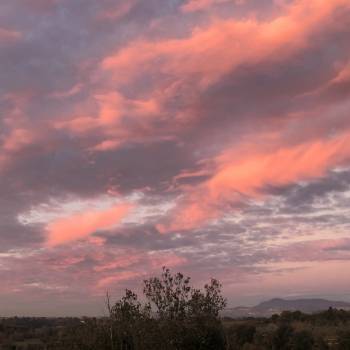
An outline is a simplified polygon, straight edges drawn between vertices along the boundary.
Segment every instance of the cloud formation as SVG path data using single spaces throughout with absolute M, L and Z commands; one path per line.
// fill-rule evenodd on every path
M 112 228 L 115 226 L 131 211 L 131 204 L 121 204 L 104 210 L 95 210 L 76 214 L 56 220 L 48 224 L 46 228 L 48 235 L 47 246 L 54 246 L 84 238 L 94 233 L 98 230 L 107 230 Z
M 290 278 L 295 280 L 295 293 L 303 296 L 320 295 L 348 299 L 349 282 L 333 276 L 331 285 L 323 281 L 324 271 L 331 273 L 349 268 L 350 140 L 349 98 L 350 94 L 350 6 L 348 0 L 239 1 L 219 0 L 162 0 L 142 1 L 78 0 L 24 1 L 1 2 L 0 55 L 2 74 L 0 86 L 0 275 L 2 280 L 0 304 L 6 314 L 27 313 L 54 314 L 56 308 L 71 314 L 101 314 L 99 301 L 107 288 L 118 296 L 124 287 L 139 288 L 138 282 L 165 265 L 192 275 L 196 284 L 213 276 L 221 279 L 230 304 L 254 303 L 262 299 L 288 293 Z M 21 301 L 18 309 L 9 307 L 14 299 Z M 49 300 L 53 306 L 42 307 Z

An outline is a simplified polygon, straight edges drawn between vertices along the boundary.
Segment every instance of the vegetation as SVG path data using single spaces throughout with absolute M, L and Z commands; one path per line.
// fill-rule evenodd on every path
M 240 319 L 220 318 L 220 312 L 227 304 L 221 293 L 221 284 L 214 278 L 200 290 L 191 286 L 190 278 L 178 273 L 174 275 L 165 267 L 160 277 L 154 277 L 144 281 L 144 285 L 142 303 L 134 292 L 126 290 L 125 295 L 113 305 L 107 294 L 106 305 L 109 313 L 108 317 L 98 318 L 58 318 L 54 319 L 38 318 L 14 318 L 0 319 L 0 349 L 57 350 L 195 350 L 241 350 L 350 350 L 350 312 L 333 309 L 310 315 L 299 312 L 283 312 L 270 318 L 258 318 Z
M 227 318 L 223 320 L 226 336 L 228 349 L 261 350 L 326 350 L 330 349 L 343 350 L 350 350 L 350 312 L 342 310 L 331 309 L 315 314 L 305 314 L 298 311 L 292 312 L 287 311 L 283 312 L 279 315 L 274 315 L 270 318 L 233 320 Z
M 143 293 L 146 301 L 143 305 L 138 299 L 138 295 L 127 289 L 125 295 L 114 306 L 110 306 L 109 298 L 107 295 L 107 304 L 110 315 L 108 319 L 98 325 L 94 322 L 89 321 L 86 325 L 77 327 L 74 333 L 79 335 L 68 339 L 69 346 L 73 349 L 93 349 L 120 350 L 147 349 L 151 350 L 164 349 L 172 350 L 185 349 L 199 349 L 203 350 L 210 349 L 225 349 L 225 335 L 223 326 L 219 318 L 219 313 L 227 304 L 221 293 L 221 285 L 217 280 L 213 279 L 205 286 L 203 291 L 193 288 L 190 284 L 190 278 L 179 273 L 172 275 L 169 270 L 164 268 L 160 278 L 154 277 L 144 281 Z

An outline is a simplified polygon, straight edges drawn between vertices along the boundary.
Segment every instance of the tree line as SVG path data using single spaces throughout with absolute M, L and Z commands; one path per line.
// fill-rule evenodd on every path
M 172 274 L 169 269 L 163 268 L 161 276 L 143 280 L 143 303 L 133 291 L 127 289 L 124 296 L 113 305 L 108 294 L 106 298 L 108 317 L 100 318 L 87 318 L 80 323 L 66 329 L 57 346 L 51 349 L 82 350 L 241 350 L 326 350 L 330 349 L 343 350 L 350 350 L 350 312 L 332 309 L 315 315 L 307 315 L 300 312 L 284 312 L 280 315 L 275 315 L 268 319 L 248 319 L 242 320 L 222 319 L 219 312 L 226 307 L 226 300 L 222 295 L 222 286 L 218 280 L 212 279 L 201 290 L 192 287 L 190 278 L 180 273 Z
M 110 316 L 104 319 L 87 319 L 84 324 L 72 329 L 72 337 L 67 338 L 71 349 L 92 350 L 161 350 L 166 349 L 170 350 L 187 349 L 225 349 L 225 338 L 223 326 L 218 314 L 226 305 L 226 301 L 221 292 L 221 284 L 214 278 L 200 290 L 191 286 L 190 278 L 180 273 L 172 274 L 169 269 L 163 268 L 161 276 L 144 280 L 143 293 L 145 302 L 140 302 L 138 296 L 130 290 L 126 290 L 125 295 L 112 306 L 108 295 L 105 302 Z

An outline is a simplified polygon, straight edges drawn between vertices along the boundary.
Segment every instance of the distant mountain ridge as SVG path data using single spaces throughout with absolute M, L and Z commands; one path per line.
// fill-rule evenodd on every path
M 313 313 L 321 311 L 326 310 L 331 307 L 339 309 L 350 310 L 350 303 L 339 301 L 332 301 L 324 299 L 314 298 L 316 299 L 296 299 L 292 300 L 279 298 L 275 298 L 270 300 L 262 302 L 256 306 L 250 307 L 245 307 L 227 308 L 222 314 L 223 316 L 236 318 L 247 317 L 269 317 L 275 314 L 279 314 L 283 311 L 300 311 L 306 313 Z

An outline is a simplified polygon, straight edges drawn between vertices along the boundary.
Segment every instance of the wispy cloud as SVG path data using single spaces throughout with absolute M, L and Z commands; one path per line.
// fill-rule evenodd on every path
M 242 303 L 249 293 L 253 299 L 290 292 L 290 279 L 295 280 L 295 293 L 332 294 L 337 289 L 349 289 L 349 282 L 333 274 L 331 284 L 322 281 L 322 269 L 333 273 L 338 267 L 347 272 L 349 261 L 350 148 L 349 144 L 350 48 L 349 40 L 350 6 L 348 0 L 240 1 L 219 0 L 171 1 L 49 0 L 15 0 L 1 3 L 0 54 L 1 76 L 0 91 L 0 275 L 2 280 L 0 306 L 7 307 L 14 298 L 42 312 L 54 312 L 37 300 L 50 300 L 57 309 L 78 313 L 89 305 L 89 313 L 99 312 L 98 300 L 107 288 L 118 292 L 125 287 L 139 287 L 137 281 L 167 265 L 193 275 L 196 283 L 214 276 L 223 280 L 228 299 Z

